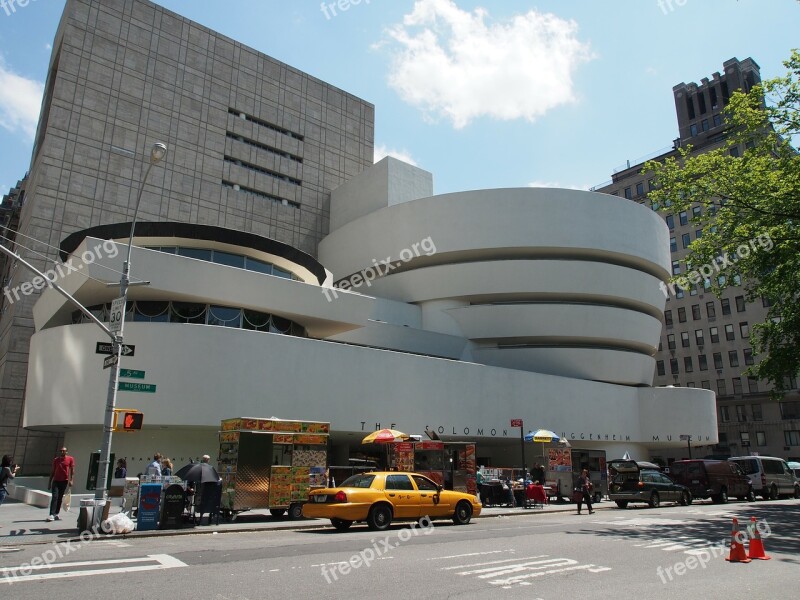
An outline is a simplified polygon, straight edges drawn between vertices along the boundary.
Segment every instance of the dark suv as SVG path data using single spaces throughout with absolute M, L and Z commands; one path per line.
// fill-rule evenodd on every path
M 711 460 L 700 459 L 696 460 L 686 460 L 673 462 L 670 466 L 670 475 L 676 482 L 688 487 L 694 498 L 709 498 L 718 503 L 727 503 L 729 497 L 735 497 L 750 501 L 755 501 L 755 495 L 751 481 L 737 464 L 726 460 Z
M 675 502 L 684 505 L 690 505 L 692 501 L 692 495 L 687 487 L 676 483 L 668 477 L 657 470 L 657 465 L 622 459 L 609 462 L 609 499 L 616 502 L 618 508 L 626 508 L 630 502 L 646 503 L 653 508 L 659 507 L 662 502 Z

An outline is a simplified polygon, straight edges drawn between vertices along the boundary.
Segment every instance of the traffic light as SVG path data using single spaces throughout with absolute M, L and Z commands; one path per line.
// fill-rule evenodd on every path
M 118 411 L 116 414 L 116 420 L 115 431 L 129 432 L 141 430 L 143 423 L 143 413 L 136 411 Z

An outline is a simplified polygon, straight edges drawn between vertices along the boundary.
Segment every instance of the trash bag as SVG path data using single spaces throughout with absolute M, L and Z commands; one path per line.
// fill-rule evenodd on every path
M 110 534 L 124 534 L 132 532 L 135 527 L 134 523 L 125 513 L 117 513 L 102 523 L 102 527 L 103 531 Z
M 66 490 L 62 499 L 62 506 L 66 511 L 70 511 L 71 499 L 72 494 L 71 490 L 71 486 L 66 489 Z

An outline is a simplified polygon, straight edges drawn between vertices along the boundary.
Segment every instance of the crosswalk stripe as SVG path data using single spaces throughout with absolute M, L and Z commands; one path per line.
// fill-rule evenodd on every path
M 448 567 L 446 567 L 439 569 L 444 571 L 451 570 L 455 570 L 465 568 L 469 568 L 490 565 L 506 563 L 518 561 L 532 560 L 534 559 L 545 558 L 549 555 L 541 555 L 529 557 L 508 559 L 502 560 L 471 564 L 465 564 Z
M 130 572 L 167 569 L 189 566 L 179 560 L 166 554 L 158 554 L 145 557 L 124 559 L 115 559 L 92 561 L 83 561 L 68 563 L 57 563 L 0 569 L 4 576 L 0 581 L 11 584 L 20 582 L 95 575 L 125 573 Z M 119 565 L 145 562 L 156 563 L 147 565 L 83 570 L 64 571 L 26 575 L 16 575 L 20 571 L 35 571 L 61 569 L 73 567 L 109 565 Z

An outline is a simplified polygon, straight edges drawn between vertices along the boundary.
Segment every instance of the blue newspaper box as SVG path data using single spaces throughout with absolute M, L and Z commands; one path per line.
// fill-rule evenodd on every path
M 162 484 L 145 483 L 140 486 L 139 506 L 137 516 L 137 530 L 154 530 L 158 528 L 160 511 Z

